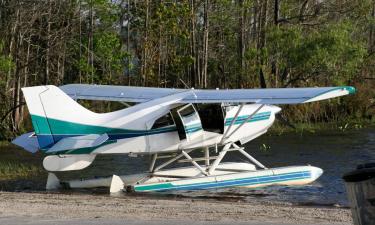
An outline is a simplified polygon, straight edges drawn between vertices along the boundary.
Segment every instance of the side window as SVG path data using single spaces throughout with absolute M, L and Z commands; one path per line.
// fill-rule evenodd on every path
M 199 115 L 192 104 L 189 104 L 185 106 L 178 110 L 178 114 L 179 114 L 183 124 L 186 134 L 188 134 L 188 136 L 191 136 L 192 134 L 202 130 L 202 124 Z
M 154 123 L 151 129 L 153 129 L 169 126 L 174 125 L 174 123 L 173 119 L 171 115 L 171 113 L 169 113 L 157 119 Z

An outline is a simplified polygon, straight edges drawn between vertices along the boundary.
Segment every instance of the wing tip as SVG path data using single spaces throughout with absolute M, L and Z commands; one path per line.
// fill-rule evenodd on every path
M 355 94 L 357 91 L 355 87 L 351 86 L 343 86 L 343 89 L 349 92 L 347 93 L 349 94 Z

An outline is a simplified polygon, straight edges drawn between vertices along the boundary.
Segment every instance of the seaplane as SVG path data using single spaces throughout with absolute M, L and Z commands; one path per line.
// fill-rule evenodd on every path
M 49 172 L 45 189 L 49 190 L 63 187 L 80 188 L 106 187 L 113 193 L 125 191 L 140 192 L 151 192 L 238 187 L 252 188 L 273 185 L 306 185 L 318 179 L 324 173 L 321 168 L 308 165 L 269 168 L 257 160 L 241 146 L 267 132 L 275 120 L 275 116 L 284 104 L 299 104 L 319 101 L 355 93 L 356 89 L 350 86 L 301 88 L 237 89 L 184 89 L 78 84 L 69 84 L 57 87 L 52 85 L 26 87 L 22 89 L 31 119 L 34 131 L 15 138 L 12 142 L 30 152 L 34 153 L 38 151 L 44 152 L 43 167 Z M 149 169 L 136 174 L 126 175 L 114 174 L 108 177 L 62 181 L 55 175 L 60 171 L 82 170 L 90 166 L 98 154 L 124 155 L 129 156 L 148 155 Z M 117 101 L 124 104 L 124 108 L 116 111 L 101 113 L 93 112 L 79 104 L 79 100 Z M 247 161 L 239 162 L 229 162 L 223 159 L 227 154 L 240 154 Z

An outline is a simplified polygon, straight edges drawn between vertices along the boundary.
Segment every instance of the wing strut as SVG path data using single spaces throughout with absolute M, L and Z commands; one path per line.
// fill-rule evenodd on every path
M 225 138 L 226 139 L 230 137 L 236 132 L 245 124 L 262 108 L 263 108 L 265 104 L 261 104 L 255 111 L 246 118 L 246 120 L 245 120 L 232 132 L 227 136 L 223 135 L 222 141 Z M 236 114 L 236 116 L 233 120 L 231 124 L 232 127 L 232 125 L 234 120 L 235 120 L 239 113 L 240 109 L 239 109 Z M 229 129 L 228 127 L 228 129 L 227 132 Z
M 223 135 L 221 140 L 220 143 L 223 143 L 229 131 L 233 125 L 238 116 L 242 109 L 244 105 L 244 103 L 242 103 L 240 107 L 238 109 L 234 117 L 229 126 Z M 225 127 L 225 123 L 224 121 L 224 125 Z

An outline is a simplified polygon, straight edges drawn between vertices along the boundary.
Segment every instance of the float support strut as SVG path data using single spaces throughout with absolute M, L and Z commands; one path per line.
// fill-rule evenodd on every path
M 234 143 L 233 142 L 233 146 L 239 149 L 237 150 L 241 153 L 252 162 L 259 167 L 263 169 L 267 169 L 268 168 L 264 166 L 264 165 L 254 158 L 249 154 L 237 145 Z
M 231 143 L 230 143 L 226 145 L 225 145 L 222 151 L 219 153 L 218 157 L 213 163 L 210 167 L 208 171 L 208 175 L 209 173 L 210 175 L 214 172 L 216 168 L 224 157 L 229 149 L 231 145 Z
M 156 162 L 157 157 L 157 153 L 156 153 L 152 155 L 152 160 L 150 165 L 149 172 L 153 172 L 154 171 L 154 167 Z
M 156 168 L 154 169 L 154 173 L 155 172 L 174 162 L 184 156 L 184 154 L 182 153 L 178 155 L 162 164 Z M 193 150 L 189 150 L 185 151 L 185 153 L 188 153 L 192 151 Z
M 205 153 L 205 166 L 208 167 L 210 163 L 210 159 L 209 148 L 207 147 L 204 149 Z
M 184 151 L 182 151 L 182 153 L 186 158 L 190 160 L 193 165 L 205 175 L 207 176 L 208 175 L 206 171 L 197 163 L 190 157 L 190 155 Z

